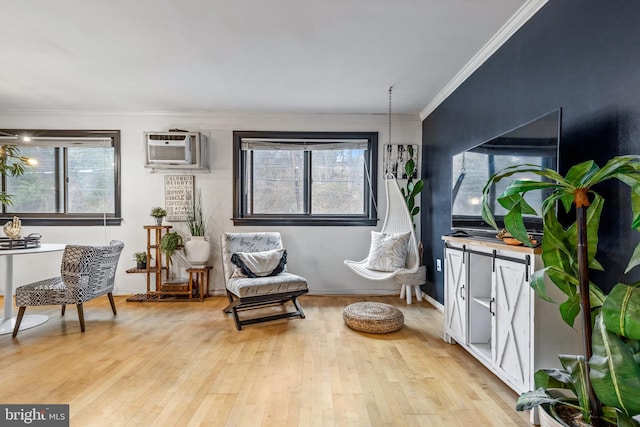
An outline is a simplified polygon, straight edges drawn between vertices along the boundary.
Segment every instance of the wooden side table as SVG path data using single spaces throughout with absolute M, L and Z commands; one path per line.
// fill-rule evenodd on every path
M 209 273 L 212 267 L 208 266 L 202 266 L 204 267 L 193 268 L 189 268 L 186 270 L 189 274 L 189 289 L 192 290 L 194 286 L 198 286 L 199 301 L 203 301 L 205 296 L 209 294 Z M 190 297 L 191 300 L 191 294 Z

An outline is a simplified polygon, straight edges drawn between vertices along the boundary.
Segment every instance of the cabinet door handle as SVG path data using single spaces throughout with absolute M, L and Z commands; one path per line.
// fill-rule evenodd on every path
M 491 298 L 489 308 L 489 310 L 492 316 L 495 316 L 495 312 L 493 311 L 492 306 L 495 301 L 495 298 Z
M 460 289 L 460 297 L 463 301 L 465 299 L 464 294 L 464 290 L 465 286 L 462 286 Z

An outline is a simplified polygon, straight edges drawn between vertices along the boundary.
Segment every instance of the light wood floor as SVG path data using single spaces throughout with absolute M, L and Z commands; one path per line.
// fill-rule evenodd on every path
M 115 297 L 119 315 L 113 317 L 106 296 L 85 304 L 86 332 L 81 334 L 74 306 L 61 319 L 58 307 L 28 308 L 26 314 L 49 314 L 50 320 L 42 326 L 21 332 L 15 340 L 9 335 L 0 335 L 0 403 L 70 404 L 71 426 L 428 426 L 528 426 L 527 416 L 514 410 L 516 394 L 458 346 L 442 342 L 442 314 L 426 302 L 407 305 L 397 297 L 337 297 L 303 296 L 300 300 L 307 317 L 248 326 L 237 332 L 232 319 L 222 312 L 227 298 L 214 297 L 202 302 L 126 302 L 125 297 Z M 362 300 L 388 302 L 400 308 L 405 316 L 405 326 L 398 332 L 382 335 L 361 334 L 346 327 L 341 317 L 344 306 Z

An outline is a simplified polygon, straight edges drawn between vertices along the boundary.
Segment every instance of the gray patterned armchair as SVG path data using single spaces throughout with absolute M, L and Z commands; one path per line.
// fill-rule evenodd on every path
M 232 313 L 238 330 L 244 325 L 286 318 L 299 317 L 304 319 L 305 316 L 296 298 L 308 292 L 307 282 L 304 278 L 286 271 L 286 259 L 287 255 L 282 243 L 280 232 L 259 232 L 257 233 L 224 233 L 221 238 L 223 271 L 229 304 L 224 310 L 225 313 Z M 290 301 L 295 305 L 296 311 L 279 313 L 272 315 L 241 320 L 238 315 L 239 311 L 279 304 L 284 304 Z
M 62 315 L 64 315 L 66 304 L 75 304 L 77 308 L 81 331 L 85 332 L 85 327 L 83 311 L 83 303 L 99 296 L 107 294 L 114 314 L 116 314 L 116 309 L 112 294 L 116 269 L 124 243 L 114 240 L 105 246 L 90 246 L 66 245 L 63 255 L 61 266 L 61 276 L 47 279 L 21 286 L 16 289 L 16 304 L 19 309 L 12 337 L 16 337 L 27 306 L 62 305 Z

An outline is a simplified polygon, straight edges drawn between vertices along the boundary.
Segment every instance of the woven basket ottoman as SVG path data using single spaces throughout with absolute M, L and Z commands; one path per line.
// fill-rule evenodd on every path
M 387 333 L 396 331 L 403 327 L 404 319 L 403 313 L 395 307 L 389 304 L 373 302 L 357 302 L 346 307 L 343 312 L 343 318 L 346 325 L 350 328 L 357 331 L 369 333 Z

